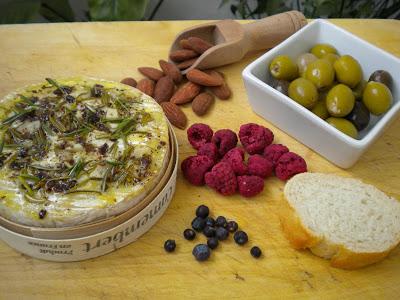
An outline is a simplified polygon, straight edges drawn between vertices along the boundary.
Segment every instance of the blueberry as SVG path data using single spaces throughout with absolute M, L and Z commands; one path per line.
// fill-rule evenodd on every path
M 261 249 L 257 246 L 255 246 L 251 248 L 250 252 L 253 257 L 258 258 L 260 257 L 262 253 Z
M 216 238 L 221 241 L 224 240 L 226 240 L 228 238 L 229 234 L 228 230 L 223 227 L 218 227 L 216 230 Z
M 211 217 L 207 217 L 206 220 L 206 226 L 209 226 L 214 227 L 215 225 L 215 220 Z
M 209 258 L 211 253 L 210 249 L 207 245 L 203 244 L 199 244 L 195 246 L 192 252 L 192 253 L 196 259 L 196 260 L 200 261 L 204 261 L 208 259 Z
M 215 236 L 216 232 L 215 228 L 210 226 L 205 226 L 205 228 L 203 230 L 203 234 L 207 237 L 213 237 Z
M 185 239 L 188 240 L 193 240 L 195 238 L 196 234 L 194 230 L 190 229 L 185 229 L 183 234 Z
M 247 243 L 248 239 L 248 235 L 243 231 L 237 231 L 236 233 L 235 231 L 234 238 L 235 242 L 240 245 L 245 245 L 243 244 Z
M 207 244 L 210 249 L 214 249 L 217 248 L 217 247 L 219 243 L 217 238 L 213 237 L 212 237 L 207 240 Z
M 166 241 L 165 241 L 164 245 L 164 249 L 168 252 L 173 252 L 175 250 L 176 246 L 175 240 L 170 240 L 170 239 Z
M 196 210 L 196 215 L 197 217 L 206 218 L 209 214 L 209 209 L 208 207 L 204 205 L 200 205 Z
M 237 231 L 238 229 L 238 223 L 234 221 L 229 221 L 227 224 L 227 228 L 229 232 L 233 233 Z
M 227 226 L 227 222 L 226 218 L 222 216 L 218 216 L 216 220 L 216 226 L 218 227 L 222 227 L 226 228 Z
M 199 217 L 195 217 L 197 218 L 194 218 L 191 224 L 192 228 L 197 231 L 200 232 L 204 229 L 205 225 L 205 219 Z

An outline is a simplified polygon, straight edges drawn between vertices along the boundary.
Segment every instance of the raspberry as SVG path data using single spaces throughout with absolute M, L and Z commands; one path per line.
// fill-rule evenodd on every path
M 262 153 L 262 152 L 266 146 L 272 143 L 274 136 L 272 132 L 268 129 L 262 126 L 253 123 L 243 124 L 240 128 L 239 135 L 240 140 L 246 151 L 250 154 Z
M 197 153 L 197 155 L 204 155 L 210 157 L 215 162 L 217 162 L 218 158 L 218 149 L 214 143 L 204 143 L 199 149 Z
M 236 134 L 236 133 L 229 129 L 223 129 L 216 131 L 213 137 L 212 138 L 212 142 L 217 146 L 219 153 L 221 157 L 225 155 L 229 150 L 235 147 L 236 147 L 238 140 Z
M 258 194 L 263 190 L 264 186 L 264 181 L 261 177 L 244 175 L 245 176 L 238 176 L 237 181 L 238 179 L 239 192 L 242 196 L 247 197 L 252 197 Z
M 225 162 L 220 162 L 214 166 L 211 171 L 205 174 L 205 181 L 208 186 L 214 189 L 221 194 L 226 196 L 234 194 L 237 188 L 237 180 L 233 170 L 229 164 Z
M 280 157 L 277 163 L 277 165 L 275 169 L 275 173 L 278 178 L 282 180 L 287 180 L 299 173 L 307 172 L 307 165 L 305 161 L 302 157 L 295 153 L 291 152 L 287 152 Z
M 272 175 L 273 167 L 272 163 L 268 160 L 262 156 L 258 154 L 257 154 L 250 156 L 248 160 L 248 174 L 258 176 L 262 178 L 265 178 Z
M 223 158 L 222 161 L 226 162 L 230 164 L 235 174 L 239 175 L 243 175 L 247 173 L 247 167 L 244 162 L 244 150 L 241 148 L 233 148 L 226 153 Z
M 272 144 L 265 147 L 263 155 L 267 159 L 271 162 L 274 168 L 275 168 L 278 161 L 281 156 L 285 153 L 289 152 L 289 150 L 286 146 L 279 144 Z
M 203 155 L 190 156 L 184 160 L 181 164 L 181 169 L 185 178 L 193 185 L 204 185 L 204 176 L 207 171 L 211 169 L 214 164 L 213 160 L 207 156 Z
M 187 131 L 187 136 L 190 143 L 197 151 L 202 145 L 211 141 L 213 135 L 213 131 L 212 130 L 208 125 L 200 123 L 196 123 L 198 124 L 193 124 Z

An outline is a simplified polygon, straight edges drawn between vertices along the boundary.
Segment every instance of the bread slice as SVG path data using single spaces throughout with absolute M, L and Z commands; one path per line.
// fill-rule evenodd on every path
M 315 255 L 331 260 L 331 265 L 338 268 L 351 269 L 362 267 L 379 261 L 386 257 L 392 249 L 400 243 L 400 202 L 388 196 L 373 186 L 351 178 L 346 178 L 331 174 L 313 173 L 303 173 L 297 175 L 288 181 L 284 189 L 284 207 L 280 215 L 283 231 L 294 248 L 299 249 L 309 248 Z

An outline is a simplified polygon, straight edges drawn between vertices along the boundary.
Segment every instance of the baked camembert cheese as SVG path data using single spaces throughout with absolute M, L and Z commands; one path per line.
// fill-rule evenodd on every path
M 27 87 L 8 95 L 0 101 L 0 215 L 4 218 L 20 224 L 43 227 L 61 227 L 77 225 L 109 217 L 125 211 L 139 202 L 152 190 L 163 174 L 169 158 L 169 139 L 167 122 L 161 108 L 152 98 L 129 86 L 120 83 L 90 78 L 75 77 L 66 79 L 55 79 L 47 78 L 45 82 Z

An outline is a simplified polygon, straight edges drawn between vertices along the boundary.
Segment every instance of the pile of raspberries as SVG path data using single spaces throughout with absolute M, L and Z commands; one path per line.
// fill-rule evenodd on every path
M 275 173 L 278 178 L 285 181 L 298 173 L 307 172 L 307 166 L 305 160 L 300 156 L 292 152 L 285 146 L 280 144 L 272 144 L 274 136 L 271 130 L 262 126 L 252 123 L 241 125 L 238 136 L 243 147 L 237 147 L 238 138 L 235 132 L 229 129 L 222 129 L 215 132 L 207 125 L 199 123 L 191 126 L 187 131 L 188 141 L 198 151 L 197 155 L 188 157 L 182 162 L 181 167 L 184 176 L 191 184 L 200 186 L 205 184 L 225 196 L 232 195 L 238 190 L 243 197 L 251 197 L 260 193 L 264 187 L 264 179 Z M 245 151 L 249 154 L 246 165 L 245 160 Z

